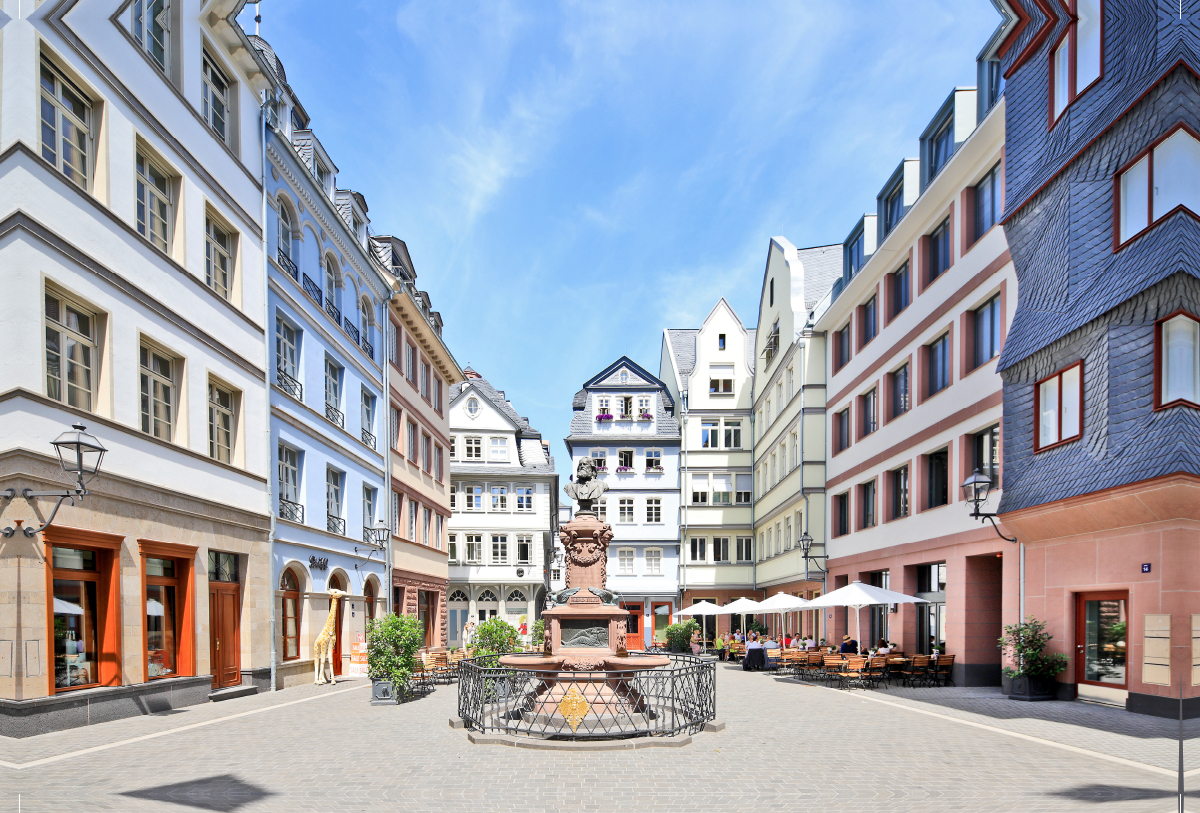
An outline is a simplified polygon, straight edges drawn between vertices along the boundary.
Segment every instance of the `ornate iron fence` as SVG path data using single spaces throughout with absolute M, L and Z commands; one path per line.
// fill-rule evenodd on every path
M 307 294 L 316 301 L 319 306 L 323 301 L 323 295 L 320 287 L 306 274 L 302 274 L 302 285 Z
M 374 349 L 371 343 L 364 336 L 361 341 L 361 346 L 364 353 L 373 360 L 374 356 Z
M 372 449 L 376 449 L 377 440 L 376 436 L 365 428 L 361 430 L 362 442 Z
M 281 368 L 277 368 L 277 381 L 281 389 L 298 400 L 303 401 L 303 387 L 301 383 Z
M 344 413 L 335 406 L 327 402 L 325 405 L 325 414 L 328 420 L 337 425 L 344 428 L 345 422 Z
M 357 344 L 360 340 L 360 331 L 347 317 L 343 321 L 345 331 L 352 340 Z
M 301 523 L 304 523 L 304 506 L 300 504 L 285 499 L 281 497 L 279 501 L 279 515 L 281 518 Z
M 331 514 L 327 514 L 327 530 L 332 533 L 344 536 L 346 527 L 345 519 Z
M 463 660 L 458 667 L 458 713 L 468 728 L 485 733 L 497 733 L 534 738 L 572 740 L 661 736 L 699 732 L 705 723 L 715 719 L 715 662 L 688 655 L 671 654 L 669 665 L 649 670 L 596 672 L 571 671 L 543 672 L 498 666 L 494 656 Z
M 341 313 L 332 300 L 327 299 L 324 304 L 324 308 L 328 315 L 331 317 L 335 324 L 339 324 L 341 321 Z

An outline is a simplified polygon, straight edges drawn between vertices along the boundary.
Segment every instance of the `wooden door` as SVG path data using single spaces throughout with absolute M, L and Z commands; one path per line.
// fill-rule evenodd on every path
M 630 613 L 627 623 L 626 648 L 630 651 L 639 651 L 645 649 L 645 642 L 643 626 L 643 603 L 622 603 L 622 607 Z
M 238 616 L 238 584 L 210 582 L 210 656 L 214 689 L 240 685 L 241 681 L 240 662 L 240 642 Z

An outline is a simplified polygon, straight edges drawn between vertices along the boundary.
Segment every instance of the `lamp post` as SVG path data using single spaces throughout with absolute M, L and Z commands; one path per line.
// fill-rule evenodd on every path
M 798 541 L 802 551 L 806 566 L 806 581 L 808 577 L 808 563 L 811 559 L 815 564 L 820 557 L 811 555 L 811 549 L 815 539 L 806 531 L 800 537 Z M 818 562 L 816 566 L 823 574 L 827 572 Z
M 32 538 L 50 526 L 63 502 L 69 500 L 73 506 L 76 500 L 91 495 L 85 485 L 98 474 L 107 449 L 96 437 L 86 432 L 86 427 L 81 423 L 74 423 L 70 429 L 51 442 L 56 451 L 62 471 L 75 478 L 75 488 L 64 491 L 35 491 L 27 488 L 22 490 L 22 496 L 27 500 L 38 497 L 57 497 L 57 502 L 46 521 L 39 527 L 20 527 L 26 538 Z M 12 526 L 0 529 L 0 535 L 10 539 L 18 529 Z M 0 497 L 10 500 L 16 496 L 16 490 L 11 488 L 0 492 Z
M 965 501 L 972 506 L 971 518 L 990 521 L 996 533 L 1000 538 L 1019 546 L 1019 621 L 1023 623 L 1025 616 L 1025 547 L 1015 536 L 1009 537 L 1000 532 L 996 519 L 997 514 L 980 511 L 981 507 L 989 497 L 993 482 L 992 478 L 978 468 L 961 485 Z

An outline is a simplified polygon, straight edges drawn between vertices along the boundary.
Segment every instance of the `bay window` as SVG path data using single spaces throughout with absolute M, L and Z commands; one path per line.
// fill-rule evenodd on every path
M 1200 140 L 1193 132 L 1179 124 L 1118 173 L 1117 193 L 1119 198 L 1114 207 L 1117 223 L 1117 242 L 1122 245 L 1181 206 L 1200 218 Z
M 1180 312 L 1159 321 L 1156 325 L 1156 356 L 1158 363 L 1156 386 L 1156 404 L 1158 408 L 1183 404 L 1200 407 L 1200 321 L 1188 313 Z
M 1035 452 L 1080 438 L 1082 429 L 1082 380 L 1083 362 L 1080 361 L 1036 383 L 1034 393 L 1034 405 L 1038 423 L 1038 430 L 1035 437 Z
M 1051 125 L 1055 122 L 1070 103 L 1102 76 L 1103 0 L 1069 0 L 1069 21 L 1059 41 L 1054 47 L 1050 64 L 1050 93 Z

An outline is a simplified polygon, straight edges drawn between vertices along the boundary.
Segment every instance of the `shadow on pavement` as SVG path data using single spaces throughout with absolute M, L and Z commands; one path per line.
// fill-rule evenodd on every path
M 230 774 L 226 774 L 178 783 L 124 792 L 120 795 L 141 799 L 167 802 L 222 813 L 231 813 L 248 804 L 259 801 L 275 794 Z
M 1177 799 L 1177 792 L 1150 788 L 1110 785 L 1093 783 L 1053 792 L 1047 795 L 1079 801 L 1098 803 L 1106 803 L 1120 801 L 1142 801 L 1158 799 Z M 1184 794 L 1189 798 L 1200 798 L 1200 791 L 1189 791 Z

